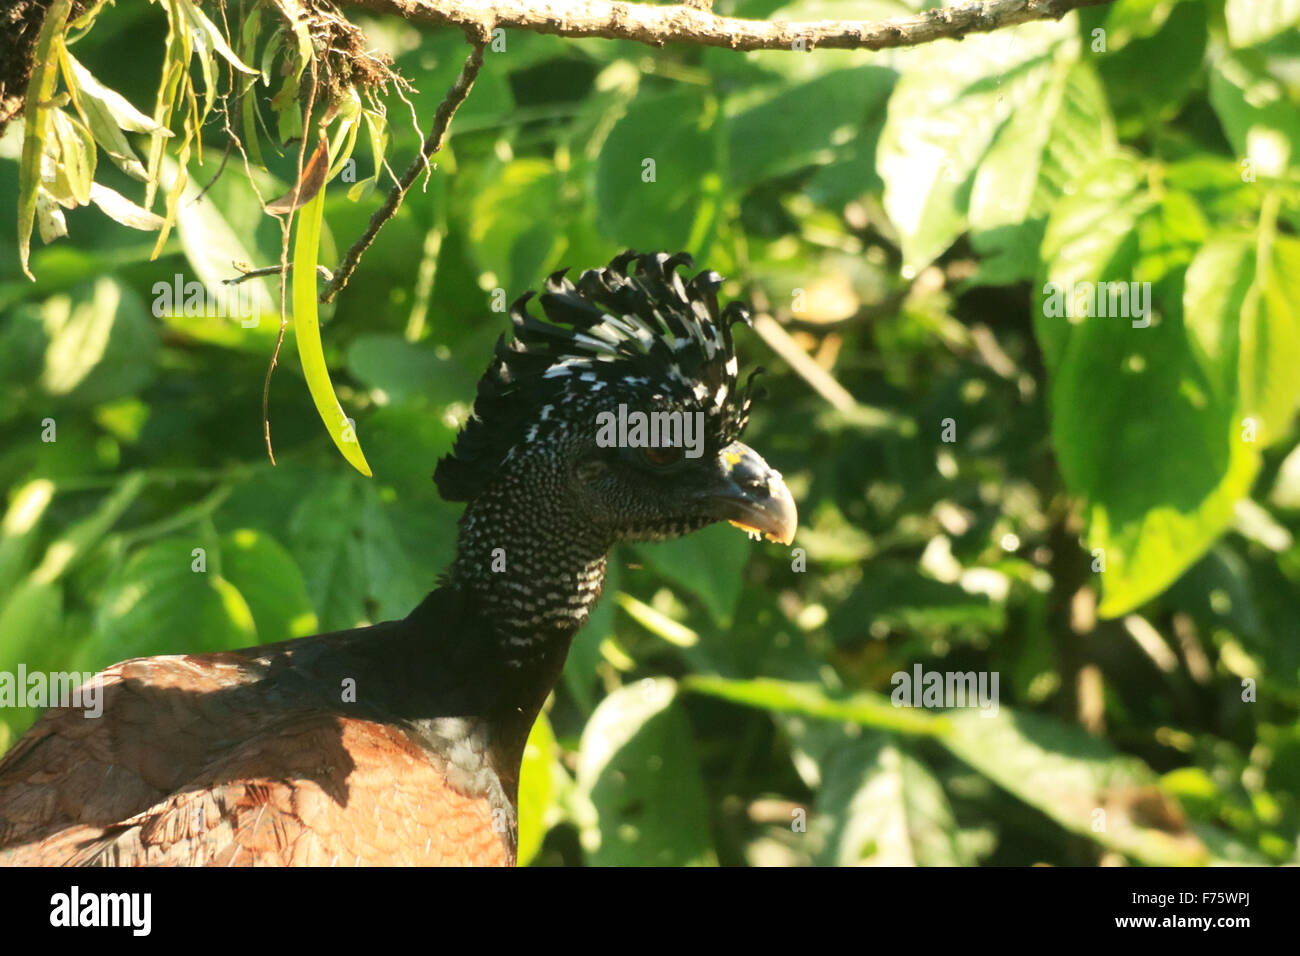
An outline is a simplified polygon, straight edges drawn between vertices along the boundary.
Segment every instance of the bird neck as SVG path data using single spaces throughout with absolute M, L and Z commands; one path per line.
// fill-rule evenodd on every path
M 461 519 L 456 558 L 448 572 L 446 583 L 471 597 L 493 621 L 501 635 L 504 655 L 526 664 L 540 642 L 559 636 L 566 641 L 585 623 L 602 590 L 612 540 L 592 529 L 585 517 L 566 504 L 543 496 L 517 496 L 509 486 L 490 489 L 468 505 Z
M 438 588 L 404 621 L 403 634 L 437 637 L 438 653 L 412 656 L 407 665 L 390 653 L 389 665 L 410 669 L 399 681 L 410 683 L 411 711 L 428 747 L 451 763 L 471 791 L 482 778 L 480 758 L 487 761 L 499 779 L 504 808 L 512 821 L 522 752 L 529 732 L 548 695 L 560 678 L 573 635 L 585 623 L 602 590 L 611 541 L 591 532 L 588 520 L 555 502 L 504 487 L 487 490 L 468 505 L 461 519 L 456 557 Z M 456 744 L 470 740 L 469 748 Z

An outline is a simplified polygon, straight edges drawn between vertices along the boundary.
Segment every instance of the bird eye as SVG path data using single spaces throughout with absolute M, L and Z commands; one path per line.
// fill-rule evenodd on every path
M 667 446 L 665 447 L 644 447 L 641 452 L 644 459 L 650 464 L 657 467 L 664 467 L 674 465 L 682 460 L 685 449 L 681 446 Z

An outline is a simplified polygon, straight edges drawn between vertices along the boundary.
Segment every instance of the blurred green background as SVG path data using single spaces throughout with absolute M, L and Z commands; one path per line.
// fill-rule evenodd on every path
M 187 193 L 161 257 L 149 261 L 156 235 L 128 230 L 91 209 L 68 213 L 69 238 L 33 249 L 34 284 L 21 277 L 13 228 L 0 233 L 0 670 L 94 670 L 127 657 L 235 648 L 406 615 L 451 559 L 458 508 L 439 501 L 429 476 L 464 418 L 505 316 L 492 305 L 535 287 L 551 269 L 600 265 L 623 248 L 687 250 L 771 319 L 738 334 L 743 368 L 769 368 L 747 440 L 786 475 L 802 514 L 794 549 L 751 542 L 731 527 L 615 552 L 603 603 L 579 638 L 527 754 L 521 797 L 521 860 L 541 864 L 1031 864 L 1300 863 L 1300 454 L 1294 413 L 1300 390 L 1300 9 L 1283 3 L 1124 0 L 1065 18 L 900 52 L 743 53 L 506 33 L 453 124 L 450 142 L 322 319 L 325 359 L 375 476 L 364 479 L 337 454 L 309 399 L 290 331 L 269 394 L 275 468 L 262 441 L 262 383 L 279 324 L 272 282 L 258 323 L 154 311 L 154 283 L 229 278 L 231 261 L 279 262 L 280 227 L 262 211 L 236 152 L 202 201 Z M 389 163 L 400 173 L 418 148 L 411 110 L 425 129 L 468 51 L 460 33 L 359 16 L 354 19 L 417 89 L 388 99 Z M 118 4 L 73 49 L 97 78 L 151 114 L 167 22 L 156 5 Z M 893 707 L 894 673 L 928 671 L 998 674 L 998 713 Z M 1153 321 L 1051 316 L 1045 284 L 1150 282 Z M 912 9 L 898 2 L 719 0 L 718 11 L 757 18 L 886 17 Z M 328 186 L 321 262 L 335 266 L 392 181 L 350 197 L 341 180 Z M 266 199 L 286 191 L 297 152 L 265 137 L 255 183 Z M 0 147 L 0 223 L 17 221 L 19 122 Z M 220 106 L 204 125 L 199 187 L 215 177 L 227 142 Z M 31 725 L 33 710 L 0 709 L 0 750 Z M 141 188 L 102 160 L 96 177 L 139 202 Z M 356 147 L 358 181 L 376 172 L 368 145 Z

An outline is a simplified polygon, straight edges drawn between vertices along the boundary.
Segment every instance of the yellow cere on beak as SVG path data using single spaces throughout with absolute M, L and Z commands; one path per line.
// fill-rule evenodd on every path
M 797 510 L 792 497 L 780 473 L 771 468 L 754 450 L 738 441 L 720 451 L 719 458 L 726 481 L 726 490 L 716 491 L 709 496 L 720 518 L 756 537 L 762 536 L 773 542 L 789 545 L 793 540 L 797 526 Z

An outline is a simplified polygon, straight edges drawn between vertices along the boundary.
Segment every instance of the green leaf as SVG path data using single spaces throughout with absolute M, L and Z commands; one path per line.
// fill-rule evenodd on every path
M 242 81 L 235 84 L 239 92 L 240 112 L 244 142 L 251 164 L 260 169 L 266 169 L 266 164 L 261 151 L 260 141 L 257 79 Z M 239 51 L 242 59 L 255 60 L 257 43 L 261 30 L 261 6 L 254 6 L 244 17 L 240 30 Z M 274 50 L 280 37 L 277 32 L 266 48 L 268 53 Z M 269 85 L 271 79 L 265 68 L 258 75 L 264 84 Z
M 554 267 L 563 247 L 563 239 L 553 226 L 560 212 L 558 205 L 562 181 L 551 162 L 530 158 L 516 160 L 493 170 L 493 174 L 476 193 L 470 207 L 469 235 L 479 269 L 495 278 L 495 283 L 512 297 L 520 293 L 545 271 Z
M 111 218 L 125 226 L 144 231 L 155 231 L 161 229 L 164 221 L 161 217 L 139 206 L 117 192 L 96 182 L 91 184 L 89 199 L 103 212 Z
M 366 530 L 360 537 L 369 595 L 373 601 L 378 619 L 394 619 L 403 617 L 428 594 L 430 585 L 429 572 L 432 568 L 424 561 L 413 561 L 408 551 L 399 544 L 398 521 L 383 504 L 375 487 L 369 483 L 361 486 L 362 506 L 357 520 Z
M 374 172 L 371 177 L 357 182 L 349 187 L 347 195 L 350 200 L 359 202 L 378 182 L 383 169 L 384 160 L 388 145 L 388 130 L 387 119 L 383 114 L 368 108 L 362 108 L 362 118 L 366 127 L 371 150 Z
M 58 642 L 62 635 L 62 614 L 63 588 L 59 583 L 28 577 L 6 595 L 0 606 L 0 660 L 8 662 L 23 662 L 32 670 L 40 668 L 58 653 Z
M 1174 5 L 1167 0 L 1120 0 L 1099 10 L 1090 11 L 1090 15 L 1103 17 L 1106 53 L 1121 49 L 1133 40 L 1153 36 L 1160 30 L 1168 19 Z
M 973 246 L 983 256 L 1000 253 L 1001 259 L 981 262 L 980 280 L 994 285 L 1033 278 L 1039 267 L 1038 254 L 1048 212 L 1088 167 L 1115 150 L 1117 144 L 1114 127 L 1102 88 L 1090 66 L 1058 59 L 1040 95 L 1013 114 L 980 164 L 972 188 L 969 213 Z
M 446 519 L 435 526 L 444 539 L 439 543 L 428 543 L 428 524 L 411 530 L 413 506 L 405 510 L 383 503 L 376 487 L 349 472 L 305 482 L 297 489 L 298 501 L 292 508 L 285 539 L 302 572 L 311 605 L 318 611 L 321 628 L 328 631 L 353 627 L 364 621 L 402 618 L 429 592 L 431 571 L 440 565 L 439 552 L 448 547 L 447 533 L 454 535 L 453 523 Z M 420 514 L 422 524 L 428 515 Z
M 186 37 L 199 59 L 204 78 L 204 107 L 198 119 L 200 126 L 210 112 L 218 92 L 217 65 L 213 56 L 214 52 L 224 58 L 235 70 L 251 75 L 258 75 L 259 71 L 245 64 L 230 47 L 223 33 L 191 0 L 171 0 L 184 16 Z
M 474 383 L 465 372 L 463 364 L 448 358 L 440 358 L 430 346 L 410 343 L 399 335 L 383 334 L 362 334 L 351 341 L 347 353 L 347 366 L 350 374 L 369 387 L 383 391 L 389 402 L 400 404 L 418 396 L 434 404 L 445 404 L 462 399 L 473 391 Z
M 152 381 L 157 373 L 158 335 L 141 300 L 131 289 L 104 275 L 90 285 L 76 287 L 70 295 L 55 295 L 46 300 L 42 308 L 48 343 L 39 380 L 42 390 L 78 406 L 86 406 L 134 394 Z
M 147 487 L 147 481 L 142 474 L 136 472 L 125 475 L 115 489 L 103 499 L 91 515 L 75 523 L 49 544 L 40 563 L 32 572 L 32 578 L 38 582 L 51 582 L 60 578 L 71 568 L 84 559 Z
M 79 121 L 60 109 L 51 110 L 51 132 L 53 139 L 47 146 L 53 146 L 55 177 L 49 191 L 65 206 L 89 204 L 96 165 L 96 149 L 93 137 L 88 129 Z
M 41 164 L 49 125 L 50 102 L 54 95 L 58 72 L 57 50 L 61 45 L 65 24 L 71 5 L 71 0 L 51 0 L 34 49 L 32 71 L 26 92 L 24 105 L 25 117 L 24 136 L 19 178 L 18 250 L 21 268 L 30 280 L 36 280 L 29 267 L 30 238 L 35 218 L 38 191 L 42 178 Z
M 1162 125 L 1178 113 L 1202 76 L 1208 33 L 1206 4 L 1201 2 L 1182 2 L 1170 5 L 1167 16 L 1157 32 L 1138 31 L 1118 38 L 1123 41 L 1122 48 L 1110 50 L 1095 60 L 1122 140 L 1133 140 L 1145 134 L 1163 135 Z
M 598 706 L 583 731 L 577 769 L 577 789 L 596 808 L 597 822 L 585 824 L 581 837 L 589 862 L 595 866 L 646 865 L 669 866 L 717 864 L 709 824 L 709 809 L 690 727 L 675 699 L 675 685 L 670 679 L 646 679 L 613 692 Z
M 165 214 L 151 256 L 154 260 L 162 253 L 171 230 L 177 219 L 181 199 L 189 185 L 188 163 L 193 136 L 188 116 L 185 121 L 186 135 L 177 152 L 175 159 L 175 174 L 165 200 Z M 151 205 L 153 197 L 146 195 L 146 205 Z M 169 156 L 167 166 L 171 167 L 171 161 Z
M 38 478 L 16 487 L 0 525 L 0 594 L 7 594 L 26 572 L 40 528 L 54 494 L 55 484 L 48 479 Z
M 1243 54 L 1236 56 L 1224 56 L 1212 66 L 1210 76 L 1210 101 L 1237 156 L 1251 161 L 1256 176 L 1283 177 L 1300 158 L 1300 109 L 1289 95 L 1284 84 L 1270 74 L 1264 60 Z
M 217 571 L 222 557 L 214 542 L 201 544 L 198 537 L 179 537 L 159 540 L 139 549 L 111 579 L 96 612 L 92 636 L 78 654 L 79 667 L 95 671 L 122 659 L 178 652 L 199 653 L 240 648 L 256 643 L 257 637 L 253 614 L 238 590 Z M 198 559 L 194 549 L 204 547 L 205 571 L 194 570 Z
M 1300 510 L 1300 444 L 1286 456 L 1279 468 L 1275 484 L 1269 495 L 1269 502 L 1278 508 L 1292 510 Z M 0 575 L 0 586 L 4 578 Z M 4 565 L 0 564 L 0 570 Z
M 798 714 L 830 721 L 856 723 L 879 730 L 930 736 L 980 773 L 1070 830 L 1151 865 L 1204 864 L 1212 859 L 1198 835 L 1182 826 L 1180 810 L 1158 789 L 1156 777 L 1141 760 L 1116 754 L 1108 744 L 1053 719 L 998 709 L 957 709 L 937 714 L 893 706 L 883 695 L 860 693 L 841 699 L 830 698 L 820 686 L 771 680 L 738 681 L 693 674 L 682 680 L 680 688 L 779 713 Z M 928 825 L 919 820 L 911 825 L 928 828 L 925 852 L 962 854 L 961 844 L 953 843 L 944 802 L 931 781 L 918 778 L 919 766 L 907 767 L 905 754 L 883 771 L 908 775 L 916 803 L 929 817 Z M 830 794 L 822 796 L 823 806 L 838 814 L 857 801 L 841 788 L 856 787 L 855 776 L 843 767 L 832 771 L 833 757 L 826 761 Z M 826 852 L 844 849 L 855 854 L 872 844 L 851 827 L 846 831 L 837 823 L 831 831 L 840 837 Z M 893 784 L 886 779 L 872 797 L 879 801 Z M 878 806 L 873 809 L 885 814 L 891 808 Z M 874 808 L 858 804 L 863 814 Z
M 778 713 L 797 714 L 826 720 L 852 723 L 912 735 L 942 734 L 949 727 L 946 716 L 894 705 L 887 696 L 867 692 L 831 697 L 821 685 L 764 678 L 749 680 L 734 680 L 712 675 L 694 674 L 682 679 L 682 691 L 705 694 L 742 705 Z
M 743 571 L 755 550 L 755 545 L 742 533 L 728 525 L 715 525 L 683 537 L 661 542 L 637 543 L 632 546 L 637 555 L 653 570 L 682 589 L 696 596 L 720 625 L 729 626 L 743 586 Z
M 23 581 L 0 601 L 0 661 L 6 662 L 6 669 L 13 669 L 16 664 L 24 665 L 29 673 L 61 670 L 68 649 L 63 644 L 63 587 L 58 583 L 36 580 L 30 577 Z M 22 733 L 39 715 L 39 707 L 0 707 L 0 732 Z
M 760 102 L 748 105 L 726 121 L 731 167 L 730 187 L 745 186 L 813 164 L 821 166 L 834 159 L 871 114 L 882 108 L 896 78 L 893 70 L 877 66 L 832 71 L 806 83 L 780 87 Z
M 1211 855 L 1197 835 L 1186 827 L 1176 803 L 1160 789 L 1155 775 L 1142 761 L 1115 753 L 1108 744 L 1057 720 L 1002 708 L 996 713 L 969 711 L 953 714 L 951 731 L 939 739 L 948 750 L 1023 802 L 1036 808 L 1068 830 L 1150 866 L 1201 865 L 1211 862 Z
M 152 208 L 158 186 L 164 153 L 165 137 L 162 131 L 168 129 L 176 104 L 190 87 L 188 70 L 191 57 L 191 48 L 187 41 L 188 33 L 173 2 L 169 1 L 164 6 L 168 20 L 168 32 L 165 56 L 155 103 L 154 122 L 157 128 L 151 136 L 146 166 L 147 174 L 145 208 Z M 186 145 L 194 132 L 188 126 L 187 118 Z M 188 149 L 184 153 L 187 160 Z
M 156 308 L 160 318 L 188 336 L 209 343 L 265 354 L 277 335 L 281 319 L 269 279 L 263 278 L 246 279 L 235 286 L 224 283 L 238 273 L 234 264 L 265 261 L 274 254 L 269 245 L 258 244 L 256 230 L 268 219 L 248 187 L 239 187 L 233 177 L 224 177 L 203 195 L 198 184 L 188 180 L 180 199 L 175 220 L 177 234 L 189 265 L 208 297 L 226 296 L 226 316 L 205 308 L 197 315 L 183 307 L 182 300 L 188 296 L 183 283 L 179 293 L 167 295 L 169 287 L 175 288 L 175 276 L 168 276 L 151 286 L 154 296 L 165 295 L 172 308 Z M 177 169 L 169 157 L 162 163 L 165 174 L 174 178 Z
M 970 866 L 976 862 L 962 844 L 956 822 L 942 787 L 926 766 L 884 735 L 874 735 L 840 749 L 826 762 L 816 800 L 814 820 L 825 829 L 825 842 L 817 858 L 820 865 L 844 866 L 865 864 L 889 866 Z
M 546 820 L 552 809 L 558 747 L 548 719 L 544 713 L 539 715 L 533 726 L 525 746 L 519 777 L 517 866 L 527 866 L 541 848 L 547 829 Z
M 970 219 L 973 230 L 984 230 L 1007 224 L 1018 224 L 1034 213 L 1045 213 L 1049 204 L 1040 183 L 1042 167 L 1049 158 L 1049 147 L 1075 143 L 1069 168 L 1060 169 L 1056 179 L 1067 181 L 1098 152 L 1106 153 L 1115 147 L 1115 135 L 1100 87 L 1088 66 L 1056 60 L 1041 96 L 1017 110 L 1000 131 L 976 172 L 970 203 Z M 1087 159 L 1080 139 L 1086 142 Z
M 1030 23 L 1017 28 L 1014 46 L 996 36 L 969 37 L 958 47 L 939 44 L 908 53 L 900 80 L 889 101 L 889 111 L 877 153 L 877 169 L 885 184 L 884 207 L 901 235 L 904 268 L 916 273 L 942 254 L 965 229 L 974 175 L 1004 124 L 1021 110 L 1054 112 L 1050 107 L 1051 80 L 1059 68 L 1055 61 L 1072 62 L 1078 57 L 1078 42 L 1072 16 L 1057 23 Z M 1006 162 L 998 162 L 990 170 L 1010 169 Z
M 723 186 L 717 172 L 716 112 L 700 91 L 683 90 L 637 98 L 614 126 L 604 144 L 595 171 L 595 198 L 598 227 L 603 235 L 625 247 L 662 249 L 697 248 L 689 242 L 716 214 L 716 197 Z
M 160 126 L 150 117 L 137 110 L 131 103 L 118 93 L 102 84 L 65 48 L 60 53 L 66 60 L 65 80 L 79 108 L 83 105 L 105 125 L 120 130 L 166 136 L 172 135 L 170 131 Z M 91 128 L 97 132 L 96 123 L 90 122 Z
M 1219 385 L 1235 370 L 1235 360 L 1194 352 L 1183 318 L 1182 274 L 1208 230 L 1194 203 L 1182 192 L 1149 192 L 1140 167 L 1122 156 L 1102 163 L 1053 211 L 1042 248 L 1047 280 L 1072 296 L 1079 282 L 1094 290 L 1102 282 L 1116 282 L 1143 294 L 1142 282 L 1150 282 L 1149 318 L 1061 314 L 1062 299 L 1045 283 L 1034 325 L 1047 362 L 1053 443 L 1067 488 L 1087 501 L 1089 518 L 1088 549 L 1104 553 L 1102 616 L 1114 617 L 1159 594 L 1202 555 L 1230 523 L 1235 502 L 1247 494 L 1258 467 L 1258 447 L 1242 442 L 1233 402 Z
M 365 476 L 370 477 L 372 473 L 360 446 L 355 427 L 342 409 L 334 390 L 324 357 L 318 317 L 317 276 L 318 252 L 325 194 L 323 187 L 313 198 L 299 209 L 294 251 L 292 286 L 294 327 L 298 350 L 308 388 L 318 412 L 336 446 L 350 464 Z
M 177 0 L 186 17 L 197 32 L 196 41 L 200 35 L 206 44 L 216 51 L 235 69 L 248 75 L 258 75 L 259 71 L 243 62 L 230 47 L 223 33 L 191 0 Z M 295 22 L 295 30 L 299 27 Z
M 1221 370 L 1218 385 L 1227 401 L 1236 399 L 1240 418 L 1254 420 L 1254 439 L 1267 446 L 1289 436 L 1300 392 L 1300 380 L 1295 373 L 1300 361 L 1300 240 L 1278 236 L 1265 245 L 1263 261 L 1259 256 L 1260 241 L 1255 237 L 1213 239 L 1201 249 L 1188 271 L 1184 305 L 1189 331 L 1209 370 Z
M 1050 280 L 1065 290 L 1074 290 L 1077 284 L 1123 275 L 1122 271 L 1110 269 L 1110 260 L 1120 258 L 1122 247 L 1132 242 L 1138 220 L 1156 201 L 1145 188 L 1146 169 L 1129 154 L 1125 153 L 1101 162 L 1077 183 L 1074 194 L 1057 203 L 1052 212 L 1041 253 Z M 1059 367 L 1064 360 L 1074 326 L 1062 320 L 1038 319 L 1041 309 L 1035 312 L 1035 331 L 1049 371 Z M 1134 253 L 1129 249 L 1122 253 L 1126 262 Z
M 241 529 L 221 537 L 222 574 L 238 591 L 248 606 L 255 624 L 257 642 L 267 643 L 315 634 L 318 629 L 318 622 L 307 593 L 303 575 L 288 551 L 267 534 L 250 529 Z
M 698 644 L 699 638 L 697 633 L 684 625 L 624 592 L 619 592 L 614 595 L 616 603 L 641 625 L 666 641 L 680 647 L 690 647 Z
M 940 581 L 925 576 L 911 568 L 883 563 L 863 580 L 831 617 L 832 630 L 843 639 L 865 638 L 872 623 L 878 621 L 891 627 L 925 631 L 963 626 L 1000 630 L 1005 621 L 1005 609 L 986 594 L 969 592 L 957 584 Z
M 344 164 L 351 156 L 354 148 L 361 119 L 361 98 L 355 89 L 349 88 L 340 100 L 333 105 L 335 116 L 330 125 L 337 123 L 334 133 L 330 141 L 329 152 L 332 159 L 332 164 L 327 172 L 326 181 L 331 181 L 338 175 Z
M 353 627 L 366 617 L 367 578 L 362 539 L 367 530 L 361 525 L 362 491 L 349 474 L 332 476 L 304 489 L 290 519 L 288 543 L 304 576 L 306 589 L 324 630 L 329 631 Z
M 158 127 L 151 118 L 139 112 L 123 96 L 102 85 L 67 49 L 62 50 L 64 79 L 79 114 L 90 130 L 95 140 L 118 166 L 133 177 L 142 181 L 147 178 L 147 173 L 123 132 L 125 130 L 170 136 L 170 131 Z
M 1230 44 L 1234 47 L 1245 47 L 1258 44 L 1300 24 L 1300 0 L 1227 0 L 1224 11 Z
M 43 243 L 49 243 L 68 234 L 66 219 L 57 199 L 43 187 L 38 188 L 36 208 L 36 219 L 38 231 Z

